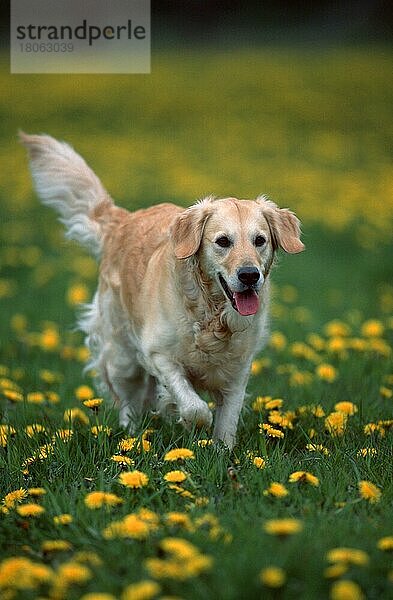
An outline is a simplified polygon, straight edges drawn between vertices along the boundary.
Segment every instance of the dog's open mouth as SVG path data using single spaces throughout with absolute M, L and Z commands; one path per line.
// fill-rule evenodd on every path
M 247 316 L 255 314 L 258 310 L 259 306 L 259 298 L 256 292 L 253 288 L 249 288 L 242 292 L 232 292 L 224 278 L 219 273 L 219 279 L 222 287 L 226 295 L 230 301 L 233 307 L 239 314 L 243 316 Z

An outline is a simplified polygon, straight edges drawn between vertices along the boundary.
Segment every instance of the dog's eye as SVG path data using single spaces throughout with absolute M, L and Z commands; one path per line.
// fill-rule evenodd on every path
M 215 243 L 221 247 L 226 248 L 230 246 L 231 244 L 231 243 L 230 239 L 226 236 L 221 236 L 215 240 Z
M 260 247 L 262 247 L 266 242 L 266 238 L 262 235 L 257 235 L 255 239 L 255 246 Z

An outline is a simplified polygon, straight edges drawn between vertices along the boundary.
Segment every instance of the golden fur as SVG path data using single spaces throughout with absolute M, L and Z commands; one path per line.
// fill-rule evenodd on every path
M 116 207 L 98 179 L 82 159 L 67 145 L 47 136 L 20 135 L 29 152 L 33 177 L 43 202 L 57 209 L 70 237 L 79 241 L 100 258 L 99 286 L 92 303 L 87 306 L 80 323 L 92 356 L 90 366 L 94 367 L 119 406 L 121 423 L 133 429 L 144 411 L 151 410 L 163 414 L 174 413 L 187 428 L 195 425 L 210 427 L 213 418 L 207 404 L 196 391 L 207 390 L 217 402 L 213 437 L 230 447 L 234 445 L 237 426 L 253 357 L 263 346 L 267 338 L 270 269 L 277 247 L 294 254 L 303 250 L 298 219 L 290 210 L 280 208 L 264 197 L 248 200 L 206 198 L 187 209 L 170 204 L 163 204 L 132 212 Z

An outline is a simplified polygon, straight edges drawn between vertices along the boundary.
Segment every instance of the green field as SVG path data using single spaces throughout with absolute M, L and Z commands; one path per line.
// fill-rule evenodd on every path
M 289 48 L 254 50 L 154 53 L 151 76 L 8 76 L 6 61 L 2 61 L 0 116 L 0 197 L 2 222 L 0 256 L 0 599 L 102 600 L 291 598 L 344 600 L 387 599 L 393 596 L 393 363 L 393 270 L 391 233 L 393 222 L 393 51 L 374 47 L 305 51 Z M 82 374 L 87 356 L 80 333 L 74 331 L 76 303 L 92 298 L 97 272 L 94 260 L 66 241 L 54 214 L 41 206 L 33 192 L 26 157 L 16 138 L 17 130 L 48 133 L 71 143 L 88 161 L 119 205 L 132 209 L 170 200 L 186 206 L 206 194 L 251 198 L 265 192 L 282 207 L 294 209 L 302 222 L 306 251 L 298 256 L 281 255 L 271 276 L 274 283 L 270 343 L 254 364 L 234 452 L 210 444 L 209 432 L 185 432 L 177 426 L 148 418 L 134 440 L 118 427 L 116 411 L 108 398 L 94 410 L 86 400 L 99 396 L 91 373 Z M 191 450 L 192 458 L 164 460 L 168 452 L 177 448 Z

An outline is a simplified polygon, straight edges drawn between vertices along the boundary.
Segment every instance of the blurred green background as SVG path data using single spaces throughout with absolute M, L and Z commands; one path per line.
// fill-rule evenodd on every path
M 252 198 L 264 192 L 280 205 L 293 209 L 302 221 L 306 251 L 302 255 L 283 257 L 273 276 L 275 281 L 297 286 L 300 302 L 313 312 L 310 329 L 355 307 L 371 316 L 389 313 L 393 306 L 391 239 L 393 208 L 393 103 L 392 50 L 386 45 L 301 48 L 281 45 L 273 47 L 222 49 L 185 46 L 181 52 L 162 47 L 152 53 L 152 74 L 132 76 L 8 75 L 6 57 L 2 58 L 0 124 L 1 277 L 2 327 L 4 333 L 12 313 L 21 311 L 34 320 L 38 316 L 72 323 L 73 314 L 63 307 L 67 286 L 82 280 L 94 288 L 95 268 L 82 251 L 63 240 L 62 231 L 51 211 L 40 206 L 34 194 L 24 151 L 17 141 L 17 131 L 44 132 L 72 143 L 98 174 L 117 203 L 131 209 L 169 200 L 187 206 L 205 194 Z

